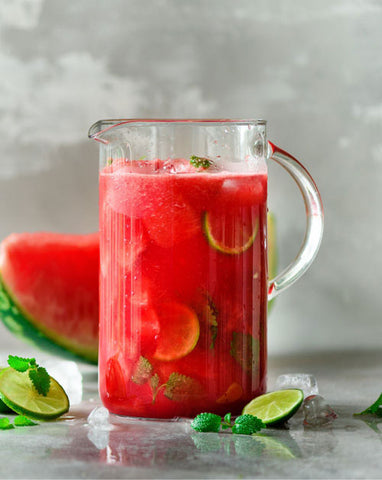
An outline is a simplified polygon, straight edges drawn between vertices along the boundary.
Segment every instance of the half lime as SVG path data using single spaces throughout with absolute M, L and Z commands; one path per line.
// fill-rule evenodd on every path
M 33 385 L 29 377 L 27 372 L 19 372 L 10 367 L 1 370 L 0 375 L 0 399 L 11 409 L 17 413 L 38 420 L 49 420 L 57 418 L 69 410 L 69 401 L 65 392 L 58 382 L 51 377 L 51 381 L 49 391 L 46 396 L 39 394 Z
M 301 389 L 289 389 L 287 390 L 281 390 L 268 393 L 255 398 L 244 407 L 242 414 L 250 414 L 259 418 L 267 425 L 275 425 L 284 423 L 295 414 L 301 405 L 304 399 L 304 395 Z

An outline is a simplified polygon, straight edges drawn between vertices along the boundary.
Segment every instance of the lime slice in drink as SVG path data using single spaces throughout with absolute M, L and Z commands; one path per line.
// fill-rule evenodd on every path
M 259 226 L 258 218 L 253 218 L 252 209 L 243 207 L 238 209 L 215 212 L 211 211 L 205 212 L 203 216 L 203 226 L 204 232 L 209 244 L 215 249 L 222 253 L 233 255 L 237 255 L 242 253 L 249 249 L 253 244 L 257 234 Z
M 65 413 L 69 410 L 69 401 L 65 392 L 58 382 L 51 377 L 51 381 L 49 391 L 46 396 L 39 394 L 33 385 L 29 377 L 27 372 L 19 372 L 10 367 L 3 369 L 0 373 L 0 398 L 7 406 L 17 413 L 38 420 L 48 420 L 56 418 Z
M 298 389 L 290 389 L 288 390 L 281 390 L 268 393 L 255 398 L 244 407 L 242 414 L 251 414 L 261 419 L 266 425 L 275 425 L 284 423 L 295 414 L 301 405 L 304 399 L 304 395 L 302 391 Z
M 198 342 L 200 330 L 198 318 L 196 314 L 192 309 L 185 305 L 180 303 L 173 302 L 160 305 L 157 311 L 160 325 L 160 329 L 157 340 L 157 347 L 153 356 L 156 360 L 165 361 L 170 361 L 179 359 L 189 354 L 194 348 Z

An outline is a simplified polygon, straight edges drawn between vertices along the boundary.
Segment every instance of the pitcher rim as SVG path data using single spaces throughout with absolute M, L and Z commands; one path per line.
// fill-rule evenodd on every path
M 138 126 L 152 126 L 158 124 L 168 124 L 187 125 L 189 124 L 202 125 L 206 124 L 211 125 L 217 124 L 222 126 L 227 125 L 266 125 L 266 120 L 262 119 L 230 119 L 226 118 L 218 119 L 207 118 L 205 119 L 195 118 L 196 119 L 188 118 L 189 119 L 181 118 L 177 119 L 161 118 L 134 118 L 132 119 L 105 119 L 95 122 L 90 128 L 88 132 L 88 137 L 96 139 L 104 133 L 111 129 L 122 125 L 131 124 L 135 124 Z

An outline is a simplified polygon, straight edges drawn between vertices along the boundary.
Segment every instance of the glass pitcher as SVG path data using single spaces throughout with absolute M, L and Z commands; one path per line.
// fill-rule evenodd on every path
M 102 401 L 111 412 L 122 415 L 152 418 L 190 417 L 204 411 L 239 414 L 246 403 L 266 391 L 267 338 L 266 323 L 268 301 L 297 280 L 311 264 L 319 248 L 323 230 L 323 212 L 320 196 L 312 177 L 297 160 L 266 140 L 266 122 L 261 120 L 167 120 L 134 119 L 99 121 L 90 128 L 89 136 L 100 143 L 100 308 L 99 388 Z M 306 234 L 298 255 L 288 268 L 273 279 L 268 280 L 267 257 L 267 160 L 275 160 L 291 174 L 302 193 L 306 209 Z

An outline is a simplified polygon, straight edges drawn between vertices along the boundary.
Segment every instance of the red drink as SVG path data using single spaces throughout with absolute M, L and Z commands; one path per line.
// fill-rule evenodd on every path
M 267 286 L 266 223 L 267 172 L 241 174 L 193 167 L 187 159 L 169 161 L 133 162 L 115 161 L 100 172 L 101 272 L 100 353 L 99 363 L 100 392 L 103 403 L 114 414 L 170 419 L 175 416 L 193 416 L 203 411 L 238 414 L 249 400 L 265 391 Z

